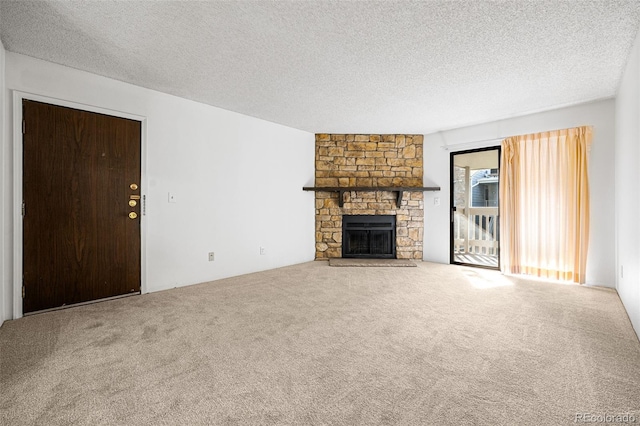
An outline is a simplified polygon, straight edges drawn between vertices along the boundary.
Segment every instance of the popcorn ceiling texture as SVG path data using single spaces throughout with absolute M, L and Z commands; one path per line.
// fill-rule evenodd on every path
M 388 135 L 316 134 L 316 158 L 315 187 L 423 187 L 423 135 Z M 396 206 L 396 193 L 391 191 L 349 191 L 344 193 L 344 206 L 339 208 L 338 193 L 317 191 L 315 196 L 316 210 L 316 259 L 340 258 L 342 254 L 342 218 L 343 214 L 354 215 L 396 215 L 396 258 L 401 259 L 423 259 L 424 200 L 423 193 L 404 191 L 400 206 Z
M 5 49 L 315 133 L 414 133 L 423 134 L 614 96 L 640 22 L 640 2 L 636 0 L 568 1 L 547 0 L 527 1 L 289 1 L 169 2 L 139 1 L 120 2 L 48 1 L 32 2 L 0 1 L 0 33 Z

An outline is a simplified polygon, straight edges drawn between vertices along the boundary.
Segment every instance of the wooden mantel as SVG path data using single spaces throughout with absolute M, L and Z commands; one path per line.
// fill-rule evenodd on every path
M 356 191 L 368 191 L 379 192 L 384 191 L 397 192 L 396 204 L 398 208 L 400 207 L 404 191 L 413 192 L 436 191 L 440 191 L 440 187 L 303 187 L 303 191 L 326 192 L 338 192 L 339 196 L 338 201 L 339 207 L 343 207 L 344 201 L 343 195 L 345 192 Z

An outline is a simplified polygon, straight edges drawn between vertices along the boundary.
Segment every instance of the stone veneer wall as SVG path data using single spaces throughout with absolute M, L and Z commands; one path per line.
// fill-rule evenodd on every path
M 384 135 L 316 134 L 315 179 L 315 187 L 423 187 L 423 135 Z M 316 196 L 316 259 L 340 258 L 342 254 L 342 215 L 396 215 L 396 254 L 398 259 L 421 259 L 423 255 L 423 222 L 424 214 L 423 193 L 404 191 L 401 206 L 396 206 L 396 193 L 388 191 L 349 191 L 344 194 L 344 204 L 341 209 L 338 204 L 338 193 L 317 191 Z

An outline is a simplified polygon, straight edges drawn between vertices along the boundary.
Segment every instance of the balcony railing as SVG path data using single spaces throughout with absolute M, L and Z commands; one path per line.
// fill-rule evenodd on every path
M 498 256 L 499 241 L 499 209 L 496 207 L 474 207 L 470 208 L 459 208 L 454 214 L 454 254 L 474 254 L 490 256 Z

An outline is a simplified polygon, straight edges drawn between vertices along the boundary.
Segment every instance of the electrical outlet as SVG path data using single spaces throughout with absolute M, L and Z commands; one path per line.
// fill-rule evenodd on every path
M 266 249 L 264 247 L 260 247 L 260 255 L 265 255 L 266 253 Z
M 176 195 L 174 193 L 170 192 L 168 194 L 168 202 L 171 203 L 175 203 L 177 202 Z
M 208 255 L 208 259 L 210 262 L 215 260 L 214 253 L 215 252 L 209 252 Z

